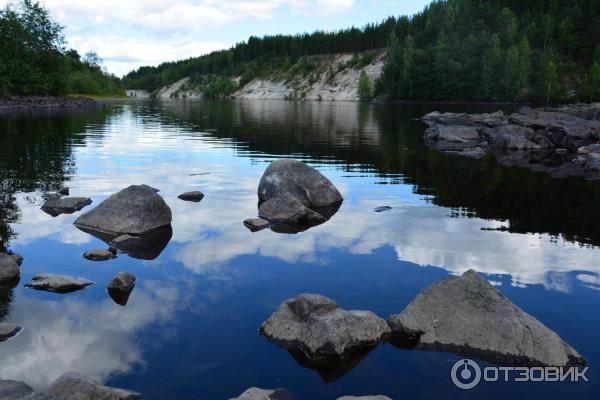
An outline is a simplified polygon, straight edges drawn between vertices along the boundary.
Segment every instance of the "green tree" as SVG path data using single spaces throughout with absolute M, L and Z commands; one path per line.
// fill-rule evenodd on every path
M 590 102 L 595 101 L 600 101 L 600 61 L 596 61 L 591 66 L 587 75 L 587 87 L 589 92 L 589 96 Z
M 550 103 L 551 101 L 556 99 L 558 92 L 558 71 L 552 55 L 551 54 L 544 57 L 545 58 L 543 66 L 542 75 L 542 88 L 544 92 L 545 103 Z
M 385 61 L 382 70 L 380 81 L 383 87 L 382 92 L 392 96 L 396 96 L 400 93 L 401 83 L 402 80 L 400 75 L 402 64 L 402 51 L 397 36 L 393 30 L 388 39 L 387 44 Z
M 498 34 L 493 34 L 490 39 L 490 43 L 488 48 L 484 55 L 482 66 L 482 95 L 487 99 L 494 99 L 499 90 L 498 83 L 501 77 L 501 73 L 503 66 L 502 50 L 500 44 L 500 40 Z
M 415 42 L 412 36 L 408 35 L 405 39 L 402 50 L 401 73 L 400 72 L 401 84 L 401 95 L 406 98 L 414 98 L 414 80 L 413 75 L 415 66 L 416 48 Z
M 519 49 L 516 45 L 512 45 L 508 50 L 506 54 L 506 60 L 504 78 L 504 91 L 507 98 L 513 100 L 517 99 L 520 94 L 521 87 L 520 86 L 520 58 Z
M 359 77 L 357 93 L 361 101 L 369 101 L 372 97 L 372 87 L 371 82 L 369 78 L 364 70 L 362 70 Z
M 518 81 L 519 94 L 520 94 L 529 87 L 531 74 L 531 51 L 529 42 L 525 37 L 520 41 L 518 50 L 519 54 Z

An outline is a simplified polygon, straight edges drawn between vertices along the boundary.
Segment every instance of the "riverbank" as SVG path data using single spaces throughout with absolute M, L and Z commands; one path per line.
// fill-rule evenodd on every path
M 92 98 L 79 96 L 75 97 L 61 96 L 8 96 L 6 97 L 0 97 L 0 112 L 5 111 L 11 111 L 37 109 L 91 109 L 104 107 L 104 104 Z

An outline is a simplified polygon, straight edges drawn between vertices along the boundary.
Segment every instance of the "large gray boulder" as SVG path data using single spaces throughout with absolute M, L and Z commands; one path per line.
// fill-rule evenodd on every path
M 376 345 L 390 333 L 390 329 L 385 321 L 369 311 L 345 310 L 339 307 L 335 301 L 326 297 L 316 294 L 301 294 L 282 303 L 269 319 L 262 324 L 260 331 L 268 339 L 289 350 L 302 352 L 310 359 L 327 358 L 331 357 L 340 358 Z
M 312 209 L 320 207 L 327 207 L 343 201 L 342 196 L 332 182 L 319 172 L 313 168 L 299 161 L 291 159 L 280 159 L 272 162 L 265 171 L 260 181 L 258 191 L 258 196 L 261 203 L 277 197 L 285 193 L 289 193 L 301 203 L 305 206 Z
M 539 321 L 522 310 L 505 297 L 482 276 L 473 270 L 469 270 L 459 277 L 450 277 L 433 284 L 418 294 L 401 313 L 389 317 L 388 321 L 396 340 L 417 343 L 418 348 L 433 350 L 454 352 L 508 365 L 567 366 L 586 363 L 580 354 Z
M 39 274 L 34 276 L 30 282 L 25 285 L 26 287 L 37 290 L 59 293 L 68 293 L 80 290 L 94 284 L 93 282 L 83 278 L 74 277 L 63 275 Z
M 19 266 L 15 260 L 11 255 L 0 253 L 0 281 L 12 280 L 18 278 L 20 275 L 20 271 Z
M 284 389 L 263 389 L 255 387 L 252 387 L 243 392 L 242 394 L 235 398 L 229 400 L 294 400 L 294 396 L 288 391 Z
M 90 198 L 78 197 L 65 197 L 67 198 L 49 197 L 44 203 L 41 208 L 43 211 L 52 216 L 55 217 L 61 214 L 71 214 L 75 212 L 80 210 L 86 206 L 92 204 L 92 200 Z
M 46 394 L 35 392 L 32 387 L 23 382 L 11 380 L 0 380 L 0 400 L 60 400 Z
M 62 400 L 134 400 L 140 397 L 139 393 L 111 387 L 105 386 L 95 380 L 77 373 L 70 372 L 63 375 L 51 384 L 48 391 L 50 395 Z
M 273 231 L 284 233 L 295 233 L 325 222 L 336 213 L 343 200 L 342 196 L 332 182 L 313 168 L 297 160 L 285 159 L 273 161 L 265 171 L 260 181 L 258 189 L 259 205 L 259 216 L 275 224 L 272 228 Z
M 154 188 L 146 185 L 133 185 L 109 197 L 93 209 L 80 216 L 74 223 L 78 228 L 91 233 L 97 232 L 115 236 L 126 234 L 139 236 L 170 224 L 172 219 L 171 210 Z
M 0 322 L 0 342 L 6 341 L 7 340 L 17 335 L 22 329 L 23 328 L 19 326 L 14 324 L 8 323 L 4 323 Z

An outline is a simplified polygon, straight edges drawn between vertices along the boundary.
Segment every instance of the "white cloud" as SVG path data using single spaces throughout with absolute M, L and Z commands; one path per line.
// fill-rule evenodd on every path
M 201 42 L 189 41 L 178 43 L 167 40 L 152 40 L 130 37 L 124 37 L 117 35 L 94 35 L 90 36 L 76 36 L 72 37 L 69 44 L 84 54 L 89 51 L 93 51 L 100 55 L 111 72 L 117 75 L 123 75 L 141 65 L 157 65 L 165 61 L 173 61 L 201 55 L 216 50 L 228 48 L 227 44 L 220 42 Z

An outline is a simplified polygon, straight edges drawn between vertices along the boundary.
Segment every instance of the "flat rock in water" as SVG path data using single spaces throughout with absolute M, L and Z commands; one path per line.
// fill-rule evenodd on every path
M 94 282 L 81 278 L 62 275 L 40 274 L 33 277 L 31 281 L 24 286 L 26 287 L 38 290 L 60 293 L 67 293 L 77 291 L 94 284 Z
M 134 400 L 140 397 L 139 393 L 111 387 L 105 386 L 95 380 L 77 373 L 66 373 L 51 384 L 48 391 L 50 395 L 62 400 Z
M 144 185 L 133 185 L 109 197 L 93 209 L 80 216 L 74 223 L 80 229 L 93 234 L 96 232 L 116 236 L 124 234 L 137 235 L 143 235 L 170 224 L 172 219 L 171 210 L 154 188 Z
M 22 327 L 9 323 L 1 323 L 0 321 L 0 342 L 6 341 L 7 340 L 17 335 L 22 329 Z
M 568 366 L 586 363 L 578 352 L 566 343 L 555 333 L 507 299 L 482 276 L 473 270 L 469 270 L 459 277 L 450 277 L 433 284 L 419 293 L 401 313 L 392 316 L 387 320 L 397 341 L 414 344 L 419 348 L 458 353 L 462 355 L 476 357 L 505 365 L 518 366 L 526 365 L 543 366 Z
M 51 197 L 45 201 L 41 208 L 43 211 L 52 216 L 55 217 L 62 214 L 70 214 L 80 210 L 86 206 L 92 204 L 92 200 L 90 198 L 76 197 L 67 197 L 63 198 Z
M 249 229 L 253 232 L 259 231 L 266 228 L 270 225 L 270 222 L 264 219 L 260 218 L 251 218 L 243 221 L 243 224 Z
M 374 209 L 375 212 L 382 212 L 387 211 L 392 209 L 392 207 L 390 206 L 379 206 Z
M 254 387 L 246 390 L 239 396 L 229 400 L 294 400 L 294 396 L 288 391 L 284 389 L 262 389 Z
M 115 258 L 115 254 L 112 252 L 108 250 L 99 249 L 95 249 L 85 252 L 83 255 L 84 258 L 91 261 L 105 261 L 110 259 Z
M 0 253 L 0 281 L 11 280 L 18 278 L 20 275 L 20 271 L 18 263 L 14 260 L 16 259 L 10 255 L 4 253 Z
M 180 199 L 186 201 L 196 202 L 200 202 L 204 197 L 203 193 L 199 191 L 190 191 L 192 192 L 187 192 L 182 194 L 177 197 Z
M 326 297 L 316 294 L 302 294 L 284 302 L 260 328 L 262 334 L 268 339 L 291 351 L 299 350 L 311 359 L 334 357 L 340 358 L 376 345 L 390 333 L 390 329 L 385 320 L 380 318 L 370 311 L 345 310 L 339 307 L 335 301 Z

